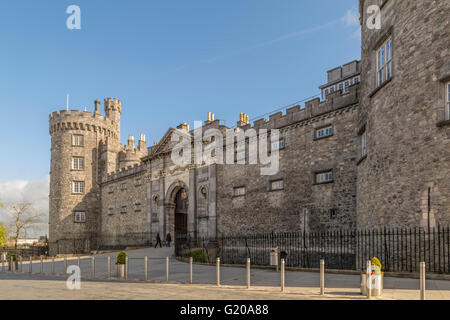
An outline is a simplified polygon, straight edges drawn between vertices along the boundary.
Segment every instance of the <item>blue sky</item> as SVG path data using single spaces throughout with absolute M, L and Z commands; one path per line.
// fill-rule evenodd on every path
M 169 127 L 185 122 L 192 124 L 194 120 L 205 120 L 209 110 L 227 126 L 234 126 L 242 111 L 252 118 L 319 93 L 318 86 L 326 82 L 326 70 L 360 57 L 360 47 L 357 0 L 282 0 L 232 0 L 222 1 L 200 0 L 137 0 L 129 1 L 71 0 L 48 0 L 36 1 L 10 0 L 0 2 L 0 109 L 0 201 L 2 197 L 2 185 L 11 189 L 11 181 L 45 181 L 49 170 L 50 138 L 48 131 L 48 113 L 65 108 L 66 94 L 70 93 L 70 108 L 93 111 L 93 101 L 115 96 L 123 101 L 121 140 L 125 142 L 129 134 L 145 133 L 149 144 L 160 139 Z M 81 30 L 67 30 L 66 25 L 66 9 L 71 3 L 81 7 Z

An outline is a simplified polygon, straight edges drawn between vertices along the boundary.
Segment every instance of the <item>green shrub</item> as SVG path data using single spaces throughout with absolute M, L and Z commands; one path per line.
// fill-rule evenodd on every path
M 17 259 L 16 254 L 10 254 L 10 257 L 12 257 L 14 262 L 18 260 Z
M 199 250 L 195 250 L 191 252 L 186 254 L 185 256 L 187 257 L 191 257 L 193 258 L 193 262 L 206 263 L 207 261 L 205 256 L 202 250 L 200 248 Z
M 122 251 L 122 252 L 119 253 L 117 257 L 117 261 L 116 264 L 125 264 L 126 262 L 126 257 L 127 257 L 126 253 Z

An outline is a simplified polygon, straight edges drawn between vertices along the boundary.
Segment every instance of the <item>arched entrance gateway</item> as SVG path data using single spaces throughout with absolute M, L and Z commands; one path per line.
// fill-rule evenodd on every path
M 177 237 L 186 237 L 188 230 L 188 210 L 189 204 L 188 193 L 188 189 L 185 183 L 181 181 L 177 181 L 170 186 L 167 193 L 167 200 L 165 214 L 166 212 L 165 229 L 165 233 L 171 232 L 172 240 L 175 241 Z

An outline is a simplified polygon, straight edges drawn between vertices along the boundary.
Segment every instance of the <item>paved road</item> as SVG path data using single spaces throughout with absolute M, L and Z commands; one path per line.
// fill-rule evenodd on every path
M 173 253 L 173 248 L 145 248 L 147 249 L 132 250 L 127 252 L 129 259 L 129 280 L 144 281 L 144 256 L 148 256 L 150 265 L 149 276 L 149 283 L 166 283 L 166 257 L 171 257 Z M 312 287 L 316 292 L 319 285 L 319 274 L 315 273 L 286 271 L 286 286 L 292 290 L 301 288 L 305 290 Z M 351 292 L 359 293 L 360 279 L 359 275 L 347 275 L 325 274 L 326 287 L 338 290 L 344 289 Z M 280 285 L 280 274 L 273 270 L 259 269 L 252 269 L 251 274 L 252 286 L 262 287 L 273 287 L 274 291 Z M 244 268 L 232 267 L 221 267 L 221 284 L 228 286 L 244 286 L 246 282 L 246 272 Z M 169 283 L 174 284 L 185 284 L 189 282 L 189 265 L 171 258 L 169 267 L 170 271 Z M 411 279 L 384 277 L 384 289 L 407 290 L 418 293 L 419 285 L 419 280 Z M 216 266 L 194 265 L 194 284 L 216 284 Z M 116 253 L 95 255 L 95 279 L 107 279 L 107 257 L 111 255 L 111 269 L 113 274 Z M 450 299 L 450 281 L 427 280 L 426 286 L 429 291 Z M 42 276 L 38 275 L 40 268 L 39 262 L 34 262 L 32 266 L 33 275 L 28 275 L 29 267 L 28 261 L 23 263 L 23 274 L 16 274 L 13 279 L 20 280 L 43 280 Z M 91 257 L 82 257 L 80 261 L 82 279 L 89 279 L 91 271 Z M 55 263 L 55 274 L 63 274 L 63 261 L 58 259 Z M 43 272 L 48 275 L 51 273 L 51 262 L 44 262 Z M 11 279 L 12 273 L 0 274 L 2 281 Z M 47 276 L 48 281 L 62 281 L 64 278 Z M 68 265 L 77 265 L 77 258 L 68 259 Z M 102 286 L 128 285 L 123 283 L 107 284 L 103 283 Z

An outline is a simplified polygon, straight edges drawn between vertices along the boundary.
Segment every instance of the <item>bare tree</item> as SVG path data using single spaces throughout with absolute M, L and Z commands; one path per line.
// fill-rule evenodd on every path
M 31 203 L 25 202 L 19 202 L 17 203 L 11 203 L 5 204 L 5 210 L 10 217 L 10 228 L 12 235 L 11 239 L 13 239 L 15 243 L 15 248 L 17 248 L 17 243 L 19 238 L 22 234 L 26 234 L 28 229 L 34 228 L 37 224 L 41 223 L 44 216 L 44 214 L 36 211 Z

